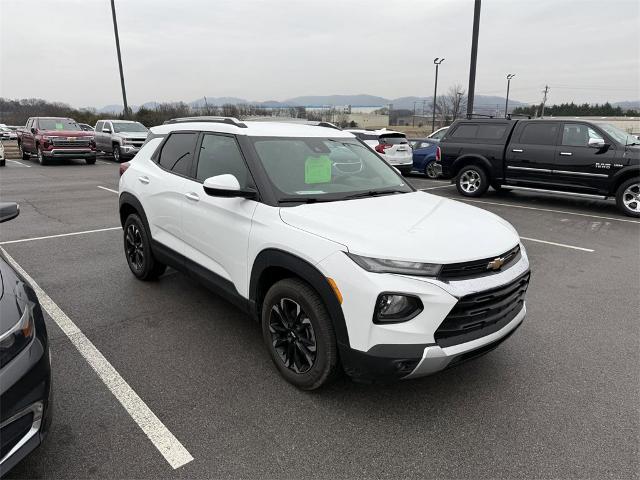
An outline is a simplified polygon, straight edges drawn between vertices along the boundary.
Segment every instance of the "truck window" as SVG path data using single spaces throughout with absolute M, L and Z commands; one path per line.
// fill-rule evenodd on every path
M 96 132 L 100 132 L 102 131 L 102 127 L 104 122 L 102 121 L 98 121 L 95 126 L 95 130 Z
M 594 130 L 586 125 L 580 124 L 565 124 L 563 129 L 562 146 L 573 146 L 584 147 L 588 146 L 588 142 L 589 138 L 600 139 L 604 138 Z
M 507 124 L 488 124 L 486 125 L 480 125 L 477 134 L 477 138 L 481 139 L 492 140 L 497 140 L 501 139 L 504 135 L 507 128 Z
M 555 145 L 559 128 L 559 124 L 555 123 L 528 123 L 524 128 L 520 136 L 520 143 L 524 144 L 541 145 Z
M 477 124 L 464 124 L 459 126 L 449 135 L 453 138 L 476 138 L 477 134 L 478 126 Z

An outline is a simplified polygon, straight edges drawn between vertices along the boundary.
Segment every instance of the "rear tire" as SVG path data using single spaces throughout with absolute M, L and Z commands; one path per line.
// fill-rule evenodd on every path
M 298 279 L 290 278 L 279 281 L 270 288 L 265 297 L 262 308 L 261 319 L 264 342 L 275 366 L 283 377 L 290 383 L 303 390 L 315 390 L 329 383 L 337 375 L 339 362 L 333 324 L 324 303 L 316 291 L 304 281 Z
M 620 185 L 616 192 L 616 202 L 619 210 L 623 212 L 625 215 L 638 218 L 640 215 L 640 178 L 631 178 Z
M 88 165 L 94 165 L 96 162 L 96 157 L 92 157 L 90 158 L 86 158 L 85 160 Z
M 23 150 L 22 143 L 19 143 L 18 146 L 20 155 L 23 161 L 24 160 L 28 160 L 30 157 L 29 153 L 27 153 Z
M 163 274 L 166 269 L 166 265 L 156 260 L 151 249 L 150 238 L 140 217 L 136 214 L 130 214 L 125 221 L 123 236 L 125 256 L 130 269 L 136 278 L 145 281 L 156 279 Z
M 435 167 L 437 163 L 435 160 L 431 160 L 433 161 L 428 162 L 425 168 L 424 172 L 426 176 L 430 179 L 436 179 L 440 176 L 438 172 L 434 167 Z
M 459 193 L 464 196 L 473 197 L 478 197 L 484 194 L 487 190 L 489 186 L 488 176 L 483 168 L 476 165 L 469 165 L 462 168 L 459 172 L 456 178 L 456 186 Z

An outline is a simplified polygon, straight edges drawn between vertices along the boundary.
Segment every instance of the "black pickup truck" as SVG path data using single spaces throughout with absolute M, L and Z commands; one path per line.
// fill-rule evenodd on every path
M 453 179 L 460 194 L 472 197 L 482 196 L 490 186 L 497 190 L 521 189 L 602 198 L 615 197 L 619 209 L 629 216 L 640 217 L 640 139 L 609 124 L 575 119 L 528 119 L 524 120 L 506 119 L 472 119 L 455 121 L 440 142 L 436 158 L 440 163 L 443 177 Z

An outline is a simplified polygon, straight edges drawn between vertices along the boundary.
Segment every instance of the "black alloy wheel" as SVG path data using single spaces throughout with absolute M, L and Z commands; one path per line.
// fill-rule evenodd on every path
M 308 372 L 313 366 L 316 359 L 317 343 L 314 329 L 308 316 L 304 310 L 297 302 L 290 298 L 281 298 L 278 304 L 272 306 L 269 318 L 269 330 L 272 340 L 272 345 L 285 367 L 298 374 Z
M 125 234 L 125 249 L 128 262 L 133 271 L 142 273 L 144 269 L 145 254 L 141 231 L 139 227 L 134 223 L 128 225 Z
M 166 269 L 166 265 L 156 260 L 152 252 L 148 234 L 140 217 L 136 214 L 130 214 L 125 221 L 123 234 L 125 256 L 130 269 L 137 278 L 141 280 L 154 280 L 164 273 Z

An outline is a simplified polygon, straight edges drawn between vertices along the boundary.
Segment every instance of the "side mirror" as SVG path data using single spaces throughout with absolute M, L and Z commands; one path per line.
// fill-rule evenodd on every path
M 605 139 L 597 138 L 589 138 L 588 142 L 588 146 L 591 148 L 601 149 L 606 147 L 605 146 L 607 145 L 604 140 Z
M 225 174 L 207 178 L 204 182 L 203 189 L 208 195 L 213 196 L 231 198 L 238 197 L 250 199 L 255 199 L 257 196 L 257 191 L 252 189 L 241 189 L 240 185 L 236 177 L 230 174 Z
M 34 134 L 36 134 L 36 130 L 37 132 L 36 128 L 32 127 L 31 129 L 31 133 Z
M 103 128 L 102 131 L 104 133 L 111 133 L 111 130 L 108 128 Z
M 20 211 L 18 203 L 12 202 L 0 202 L 0 223 L 5 222 L 17 217 Z

